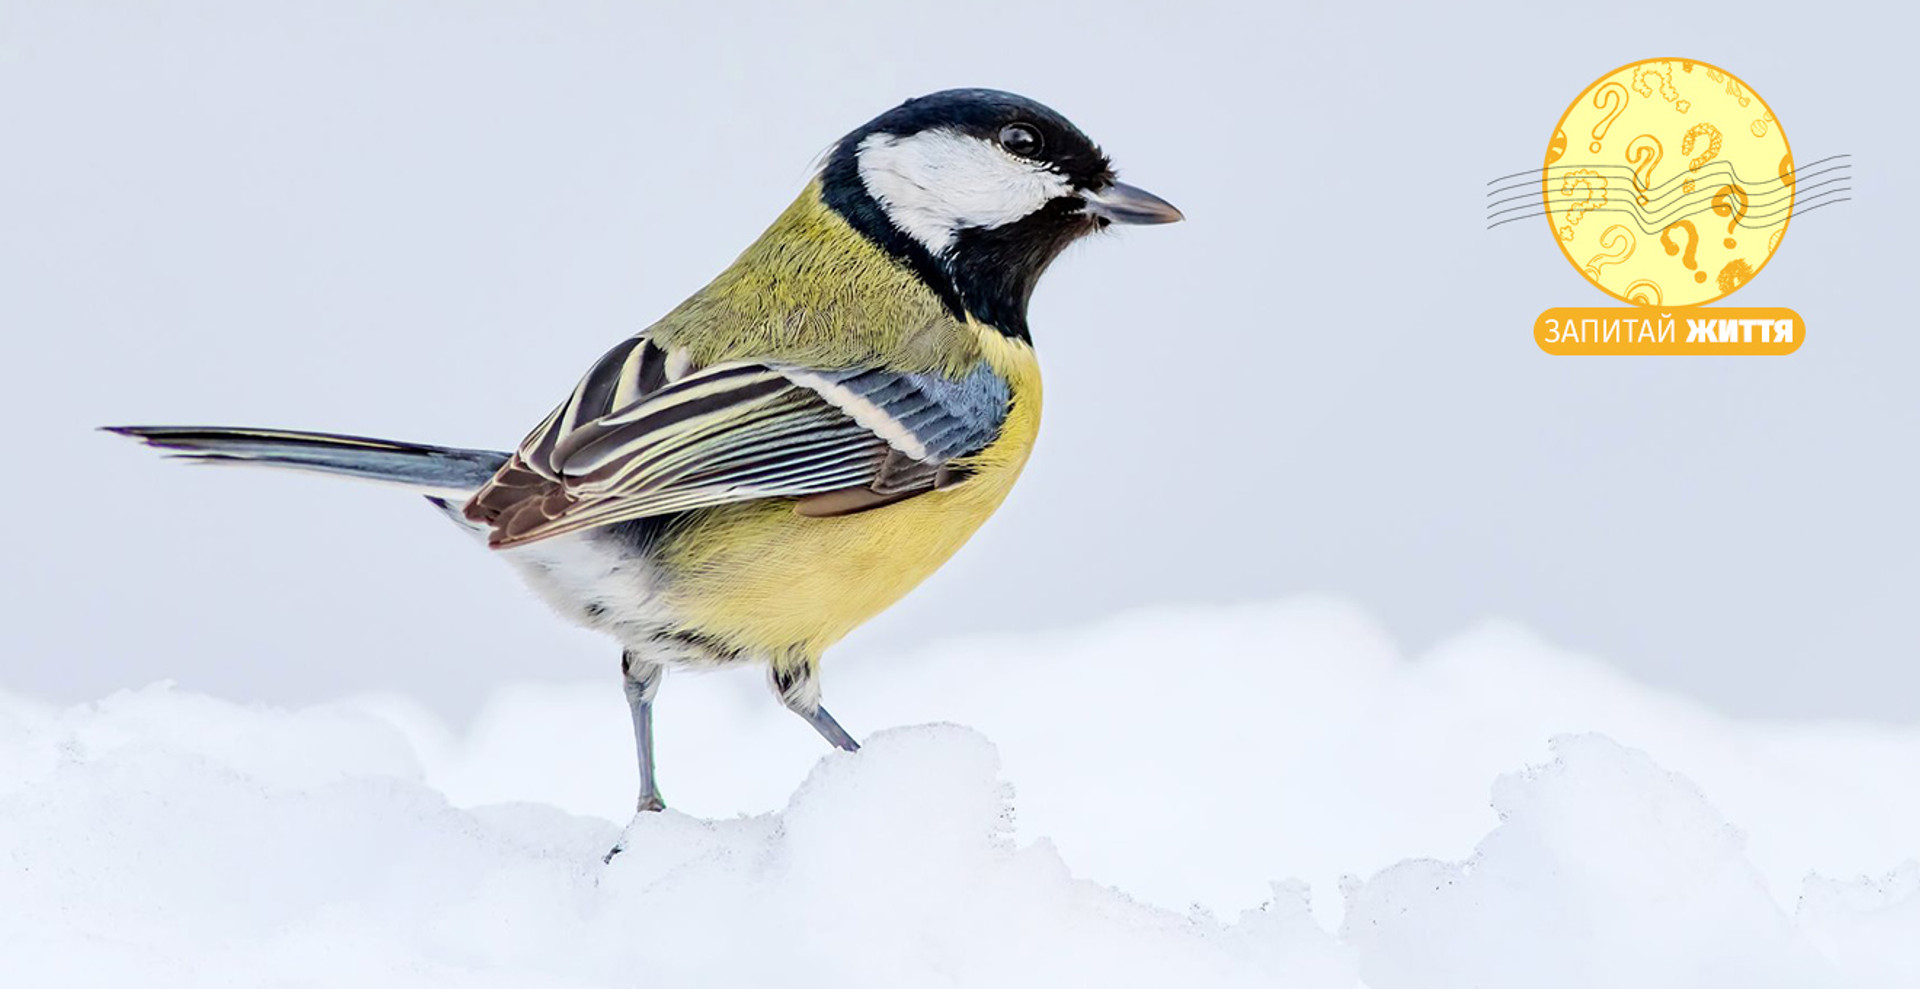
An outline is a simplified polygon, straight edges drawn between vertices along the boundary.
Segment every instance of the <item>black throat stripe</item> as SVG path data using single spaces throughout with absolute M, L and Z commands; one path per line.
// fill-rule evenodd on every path
M 893 224 L 878 201 L 870 194 L 858 173 L 858 159 L 851 148 L 837 148 L 822 174 L 822 200 L 858 232 L 897 260 L 907 265 L 938 296 L 956 319 L 965 319 L 966 310 L 952 277 L 926 247 Z

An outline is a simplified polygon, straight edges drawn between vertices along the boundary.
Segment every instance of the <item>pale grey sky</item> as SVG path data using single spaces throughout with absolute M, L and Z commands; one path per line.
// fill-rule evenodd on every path
M 1001 514 L 943 574 L 841 648 L 875 655 L 965 628 L 1052 627 L 1154 602 L 1257 599 L 1313 590 L 1353 597 L 1416 649 L 1486 617 L 1511 617 L 1642 677 L 1746 714 L 1920 719 L 1916 492 L 1912 237 L 1895 179 L 1912 171 L 1911 11 L 1744 4 L 1735 18 L 1708 6 L 1480 6 L 844 2 L 800 5 L 209 0 L 189 5 L 0 0 L 0 320 L 5 326 L 9 452 L 0 684 L 74 700 L 164 677 L 232 696 L 294 701 L 391 686 L 457 715 L 499 681 L 612 675 L 616 647 L 554 620 L 497 564 L 421 503 L 386 490 L 294 475 L 180 469 L 90 427 L 120 422 L 282 425 L 472 446 L 509 447 L 564 394 L 590 360 L 703 284 L 789 201 L 833 138 L 908 95 L 964 84 L 1014 89 L 1056 106 L 1106 145 L 1127 178 L 1179 204 L 1188 224 L 1104 238 L 1073 251 L 1041 287 L 1032 323 L 1048 379 L 1045 431 L 1030 473 Z M 1532 346 L 1531 319 L 1549 305 L 1603 305 L 1536 225 L 1483 231 L 1483 182 L 1534 165 L 1565 103 L 1604 70 L 1651 55 L 1686 55 L 1734 69 L 1770 101 L 1800 159 L 1855 154 L 1855 201 L 1796 221 L 1775 260 L 1737 302 L 1797 308 L 1809 327 L 1800 353 L 1779 359 L 1554 359 Z

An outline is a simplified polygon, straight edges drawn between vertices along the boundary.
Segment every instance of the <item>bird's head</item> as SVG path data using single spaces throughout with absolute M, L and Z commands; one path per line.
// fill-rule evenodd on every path
M 1026 306 L 1039 276 L 1070 242 L 1110 224 L 1160 224 L 1183 219 L 1178 209 L 1154 195 L 1116 181 L 1110 161 L 1090 139 L 1062 115 L 1030 99 L 993 89 L 947 90 L 907 101 L 848 134 L 829 153 L 822 174 L 822 193 L 828 205 L 862 233 L 916 272 L 954 308 L 1015 337 L 1027 337 Z

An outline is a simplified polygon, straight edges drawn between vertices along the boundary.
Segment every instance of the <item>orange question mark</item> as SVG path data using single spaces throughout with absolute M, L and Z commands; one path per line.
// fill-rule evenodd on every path
M 1731 236 L 1738 224 L 1748 212 L 1749 201 L 1746 191 L 1737 185 L 1728 185 L 1720 189 L 1712 199 L 1712 211 L 1718 215 L 1731 217 L 1728 227 L 1728 236 L 1724 241 L 1724 247 L 1731 248 L 1737 246 L 1735 239 Z
M 1604 251 L 1592 256 L 1583 267 L 1593 278 L 1600 278 L 1600 269 L 1606 265 L 1623 261 L 1632 255 L 1636 246 L 1635 240 L 1631 232 L 1625 225 L 1615 224 L 1604 230 L 1599 240 Z
M 1560 195 L 1571 197 L 1576 186 L 1581 188 L 1584 199 L 1569 202 L 1559 210 L 1567 222 L 1558 228 L 1560 240 L 1571 242 L 1575 237 L 1575 229 L 1586 213 L 1607 204 L 1607 178 L 1591 168 L 1578 168 L 1562 176 Z
M 1690 128 L 1684 135 L 1681 146 L 1681 154 L 1692 154 L 1698 138 L 1704 136 L 1708 138 L 1708 147 L 1700 154 L 1690 159 L 1688 165 L 1690 172 L 1696 173 L 1709 161 L 1717 157 L 1722 147 L 1723 136 L 1713 124 L 1703 123 Z M 1695 186 L 1694 179 L 1691 175 L 1683 185 L 1683 193 L 1693 193 Z
M 1709 161 L 1717 157 L 1722 147 L 1723 136 L 1715 126 L 1709 123 L 1702 123 L 1691 128 L 1684 134 L 1681 149 L 1681 154 L 1691 154 L 1699 138 L 1703 136 L 1708 139 L 1708 147 L 1699 155 L 1689 160 L 1689 169 L 1696 172 Z
M 1633 183 L 1639 191 L 1638 202 L 1645 205 L 1650 199 L 1645 193 L 1650 190 L 1653 169 L 1664 155 L 1660 141 L 1651 134 L 1643 134 L 1634 138 L 1626 148 L 1626 160 L 1633 165 Z
M 1590 152 L 1597 153 L 1602 150 L 1602 143 L 1612 123 L 1623 113 L 1629 97 L 1627 87 L 1617 82 L 1610 82 L 1595 92 L 1592 102 L 1595 107 L 1608 111 L 1602 119 L 1591 131 L 1593 140 L 1590 146 Z
M 1687 269 L 1694 270 L 1694 281 L 1703 283 L 1708 275 L 1703 271 L 1698 271 L 1695 254 L 1699 239 L 1697 229 L 1691 220 L 1679 220 L 1665 228 L 1661 235 L 1661 241 L 1668 256 L 1682 255 L 1683 263 Z M 1684 229 L 1687 235 L 1687 241 L 1684 251 L 1673 240 L 1671 234 L 1675 228 Z

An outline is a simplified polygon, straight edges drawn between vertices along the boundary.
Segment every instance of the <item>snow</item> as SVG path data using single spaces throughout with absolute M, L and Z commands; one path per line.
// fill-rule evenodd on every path
M 1508 625 L 1487 625 L 1409 659 L 1360 611 L 1335 601 L 1167 610 L 1040 636 L 950 641 L 906 657 L 861 656 L 828 667 L 827 701 L 848 725 L 884 724 L 856 755 L 828 751 L 749 674 L 673 678 L 661 695 L 661 768 L 671 811 L 624 825 L 633 787 L 625 714 L 615 683 L 523 685 L 497 693 L 476 723 L 458 733 L 399 697 L 362 697 L 293 710 L 231 703 L 159 684 L 67 709 L 0 692 L 0 974 L 7 985 L 553 986 L 1283 985 L 1293 987 L 1906 987 L 1920 980 L 1920 730 L 1862 725 L 1741 723 L 1654 692 Z

